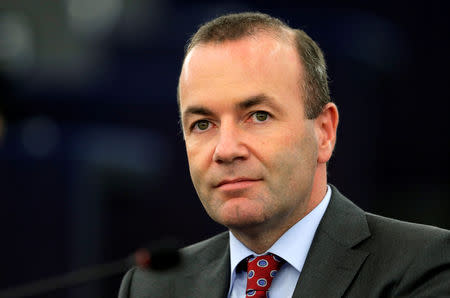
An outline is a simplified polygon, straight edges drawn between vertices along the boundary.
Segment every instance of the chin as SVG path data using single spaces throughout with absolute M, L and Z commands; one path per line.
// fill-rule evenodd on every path
M 253 228 L 265 223 L 266 219 L 262 211 L 259 210 L 259 208 L 253 208 L 249 210 L 242 208 L 237 207 L 232 210 L 226 210 L 228 212 L 223 212 L 224 210 L 216 218 L 212 217 L 215 221 L 231 229 L 246 229 Z
M 229 229 L 233 231 L 244 231 L 249 232 L 253 230 L 257 231 L 261 229 L 259 228 L 264 225 L 264 221 L 252 220 L 242 220 L 240 221 L 230 221 L 222 223 L 225 226 Z

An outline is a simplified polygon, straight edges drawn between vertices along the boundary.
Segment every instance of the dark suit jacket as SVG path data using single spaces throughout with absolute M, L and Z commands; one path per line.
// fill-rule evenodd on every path
M 318 228 L 294 292 L 293 297 L 391 297 L 405 296 L 410 297 L 450 296 L 450 231 L 428 226 L 403 222 L 367 213 L 363 211 L 338 192 L 336 188 L 332 187 L 332 197 Z M 170 297 L 226 297 L 229 287 L 230 271 L 229 241 L 227 232 L 181 250 L 182 261 L 178 268 L 163 272 L 147 271 L 135 268 L 131 269 L 124 277 L 119 294 L 119 298 Z

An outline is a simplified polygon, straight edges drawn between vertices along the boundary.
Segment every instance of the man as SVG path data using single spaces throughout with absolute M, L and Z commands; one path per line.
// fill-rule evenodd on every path
M 179 81 L 179 106 L 191 177 L 201 202 L 212 219 L 226 226 L 230 231 L 181 250 L 182 262 L 178 268 L 162 273 L 131 269 L 123 279 L 119 297 L 243 297 L 255 295 L 274 297 L 336 297 L 425 296 L 450 295 L 450 232 L 436 228 L 402 222 L 365 213 L 327 183 L 326 165 L 334 148 L 339 117 L 336 105 L 330 101 L 325 62 L 321 50 L 303 31 L 291 29 L 279 20 L 260 13 L 244 13 L 222 16 L 202 26 L 192 38 L 187 49 Z M 257 291 L 248 287 L 255 272 L 250 269 L 253 258 L 260 255 L 264 258 L 275 256 L 279 264 L 266 290 Z

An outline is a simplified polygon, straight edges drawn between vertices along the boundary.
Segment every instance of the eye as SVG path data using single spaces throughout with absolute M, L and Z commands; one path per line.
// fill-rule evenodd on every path
M 268 120 L 270 116 L 268 112 L 262 111 L 256 111 L 251 115 L 254 121 L 257 122 L 264 122 Z
M 211 126 L 211 123 L 207 120 L 200 120 L 193 123 L 193 124 L 191 128 L 193 130 L 205 131 L 206 130 Z

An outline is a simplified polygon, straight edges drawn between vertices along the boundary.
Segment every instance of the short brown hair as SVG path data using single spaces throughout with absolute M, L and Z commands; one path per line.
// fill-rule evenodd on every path
M 300 80 L 300 87 L 304 90 L 305 98 L 305 113 L 307 118 L 312 119 L 316 118 L 322 111 L 324 105 L 330 101 L 326 64 L 323 53 L 319 47 L 303 30 L 291 28 L 281 20 L 265 14 L 257 12 L 246 12 L 220 16 L 200 26 L 196 33 L 189 39 L 185 52 L 185 58 L 190 51 L 198 44 L 212 43 L 219 43 L 232 40 L 236 40 L 263 32 L 271 33 L 281 37 L 285 36 L 285 30 L 292 32 L 294 36 L 294 42 L 301 61 L 305 69 L 305 76 L 304 80 Z

